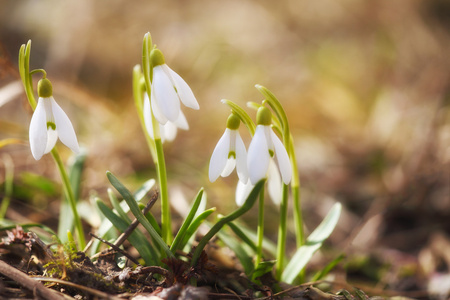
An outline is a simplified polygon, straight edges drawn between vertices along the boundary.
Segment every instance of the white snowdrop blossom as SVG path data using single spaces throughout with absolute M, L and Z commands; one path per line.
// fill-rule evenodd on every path
M 267 177 L 268 185 L 268 193 L 270 198 L 275 205 L 280 205 L 282 198 L 282 188 L 280 174 L 273 160 L 270 160 L 269 164 Z M 235 194 L 235 198 L 237 206 L 242 206 L 250 194 L 254 187 L 250 180 L 247 180 L 247 182 L 238 181 Z
M 257 115 L 257 125 L 255 133 L 249 147 L 248 154 L 248 160 L 247 162 L 250 181 L 254 185 L 260 180 L 266 177 L 268 170 L 270 161 L 272 158 L 276 159 L 281 176 L 282 181 L 287 185 L 291 181 L 292 173 L 289 157 L 285 148 L 281 141 L 273 131 L 270 125 L 271 123 L 271 113 L 269 109 L 265 107 L 259 107 Z
M 30 145 L 32 154 L 35 159 L 38 160 L 45 154 L 49 153 L 54 147 L 58 139 L 75 153 L 79 153 L 79 147 L 76 135 L 72 124 L 68 117 L 58 104 L 57 104 L 52 95 L 52 87 L 50 81 L 45 78 L 39 81 L 38 86 L 38 102 L 30 123 L 29 132 Z
M 199 105 L 191 89 L 183 79 L 175 72 L 166 65 L 162 52 L 158 49 L 153 49 L 151 52 L 151 58 L 153 69 L 152 68 L 153 74 L 151 85 L 151 106 L 153 114 L 160 124 L 165 124 L 169 121 L 176 123 L 179 118 L 180 114 L 180 101 L 186 106 L 196 110 L 199 110 Z
M 225 177 L 231 174 L 235 167 L 239 178 L 244 183 L 248 181 L 247 164 L 247 154 L 246 149 L 238 130 L 240 122 L 239 117 L 232 113 L 227 120 L 227 127 L 224 133 L 218 142 L 211 157 L 209 168 L 209 178 L 212 183 L 220 176 Z
M 188 130 L 189 126 L 187 121 L 185 115 L 180 111 L 178 118 L 175 122 L 169 121 L 165 124 L 161 124 L 159 125 L 161 141 L 163 142 L 166 141 L 170 142 L 174 140 L 177 134 L 177 129 L 179 128 L 183 130 Z M 144 104 L 143 108 L 144 120 L 146 127 L 146 129 L 151 138 L 154 139 L 153 125 L 152 120 L 152 113 L 150 101 L 146 92 L 144 95 Z

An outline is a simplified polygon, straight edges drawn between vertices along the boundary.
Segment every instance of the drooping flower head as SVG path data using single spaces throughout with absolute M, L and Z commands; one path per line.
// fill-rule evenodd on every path
M 209 178 L 211 182 L 214 182 L 219 176 L 226 177 L 236 168 L 240 181 L 246 183 L 248 179 L 247 168 L 247 155 L 245 146 L 238 132 L 240 121 L 239 117 L 233 113 L 228 117 L 227 126 L 224 133 L 218 142 L 214 150 L 210 161 L 209 170 Z
M 52 95 L 52 87 L 51 83 L 47 78 L 43 78 L 38 83 L 38 102 L 30 123 L 29 133 L 30 145 L 32 154 L 35 159 L 38 160 L 45 154 L 50 152 L 54 147 L 58 138 L 75 153 L 79 153 L 79 147 L 76 135 L 74 129 L 70 120 L 58 104 L 57 104 Z
M 170 142 L 174 140 L 177 134 L 178 128 L 184 130 L 188 130 L 189 126 L 185 116 L 181 110 L 180 111 L 178 118 L 175 122 L 169 121 L 165 124 L 160 124 L 159 127 L 161 140 L 162 142 L 166 141 Z M 152 113 L 150 101 L 147 93 L 144 93 L 144 103 L 143 110 L 144 120 L 146 127 L 146 129 L 151 138 L 154 139 L 153 125 L 152 120 Z
M 266 177 L 269 167 L 269 163 L 272 158 L 276 159 L 282 180 L 285 184 L 289 184 L 292 176 L 292 172 L 288 155 L 286 149 L 281 141 L 271 128 L 272 116 L 270 110 L 262 105 L 257 112 L 257 125 L 255 133 L 249 147 L 248 156 L 248 169 L 250 181 L 254 185 L 260 180 Z
M 165 124 L 170 121 L 175 123 L 178 119 L 180 114 L 180 101 L 186 106 L 196 110 L 200 109 L 198 103 L 192 91 L 185 81 L 175 72 L 166 65 L 162 52 L 156 48 L 151 51 L 150 58 L 153 69 L 152 70 L 153 73 L 151 85 L 151 106 L 153 114 L 160 124 Z

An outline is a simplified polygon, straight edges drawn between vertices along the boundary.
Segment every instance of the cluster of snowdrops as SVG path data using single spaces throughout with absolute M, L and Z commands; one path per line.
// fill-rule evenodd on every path
M 101 199 L 97 199 L 97 206 L 103 214 L 103 221 L 96 234 L 103 237 L 114 234 L 113 228 L 123 232 L 131 222 L 127 213 L 131 212 L 147 231 L 147 236 L 137 229 L 129 238 L 130 243 L 135 246 L 145 264 L 164 265 L 160 259 L 167 257 L 177 257 L 177 250 L 193 252 L 189 264 L 195 265 L 208 242 L 215 236 L 235 252 L 248 276 L 253 279 L 273 270 L 276 279 L 291 283 L 302 279 L 302 271 L 314 252 L 318 250 L 337 224 L 341 209 L 340 203 L 336 203 L 322 222 L 308 237 L 304 237 L 300 195 L 300 184 L 292 137 L 285 112 L 279 100 L 266 88 L 260 85 L 255 86 L 265 98 L 261 103 L 249 102 L 248 107 L 256 113 L 256 124 L 242 107 L 229 100 L 221 100 L 230 110 L 225 129 L 212 154 L 209 167 L 209 178 L 212 183 L 220 176 L 229 176 L 235 168 L 239 179 L 236 189 L 236 210 L 227 215 L 218 215 L 212 222 L 206 219 L 215 212 L 214 208 L 206 209 L 206 194 L 202 187 L 192 202 L 191 210 L 175 235 L 171 229 L 171 214 L 163 142 L 174 140 L 178 129 L 186 130 L 190 127 L 182 110 L 184 106 L 198 111 L 199 105 L 191 89 L 185 81 L 166 64 L 162 51 L 152 44 L 151 36 L 148 32 L 144 37 L 142 51 L 142 64 L 133 68 L 133 94 L 135 103 L 151 156 L 155 164 L 157 179 L 147 181 L 139 191 L 132 193 L 112 173 L 107 172 L 108 179 L 124 200 L 119 201 L 113 193 L 109 193 L 112 209 Z M 64 164 L 55 146 L 58 139 L 75 153 L 79 153 L 79 145 L 75 131 L 69 118 L 53 97 L 52 85 L 44 69 L 29 70 L 31 51 L 31 40 L 19 50 L 19 69 L 28 100 L 34 111 L 29 128 L 29 137 L 31 152 L 36 161 L 49 152 L 53 157 L 61 176 L 64 194 L 71 209 L 71 223 L 69 227 L 69 236 L 81 250 L 87 245 L 77 207 L 79 200 L 75 196 Z M 277 244 L 264 238 L 264 204 L 266 187 L 268 196 L 280 207 L 279 227 Z M 157 181 L 161 205 L 160 221 L 151 213 L 142 214 L 140 200 Z M 292 201 L 295 235 L 298 248 L 295 254 L 287 261 L 286 249 L 288 209 L 288 201 Z M 239 217 L 251 210 L 258 210 L 258 225 L 255 231 L 239 226 Z M 253 137 L 247 150 L 239 132 L 242 123 Z M 32 75 L 37 73 L 43 74 L 37 85 L 37 101 L 34 95 Z M 207 226 L 209 230 L 199 241 L 194 241 L 199 226 Z M 91 245 L 93 254 L 99 249 Z M 58 232 L 60 238 L 67 233 Z

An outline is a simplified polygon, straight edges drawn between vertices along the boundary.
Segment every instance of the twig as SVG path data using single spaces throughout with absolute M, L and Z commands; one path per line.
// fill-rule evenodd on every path
M 33 277 L 35 283 L 39 283 L 38 281 L 52 282 L 72 287 L 74 287 L 101 298 L 102 299 L 119 300 L 123 300 L 123 298 L 122 298 L 102 292 L 98 290 L 84 286 L 67 281 L 56 278 L 44 277 Z M 61 299 L 59 298 L 52 298 L 55 299 Z
M 91 236 L 97 239 L 106 244 L 115 250 L 119 252 L 129 259 L 137 265 L 141 265 L 140 264 L 135 258 L 130 255 L 125 251 L 117 246 L 99 237 L 92 233 L 90 233 Z
M 139 221 L 135 218 L 131 224 L 129 226 L 119 237 L 114 243 L 114 245 L 118 247 L 123 244 L 123 243 L 129 236 L 133 231 L 139 224 Z M 151 197 L 151 198 L 142 211 L 145 216 L 150 210 L 153 206 L 158 198 L 159 194 L 156 190 Z
M 16 282 L 29 290 L 34 292 L 36 296 L 43 299 L 52 300 L 61 300 L 66 298 L 58 294 L 58 292 L 45 287 L 43 284 L 34 280 L 24 273 L 9 265 L 5 262 L 0 260 L 0 273 Z

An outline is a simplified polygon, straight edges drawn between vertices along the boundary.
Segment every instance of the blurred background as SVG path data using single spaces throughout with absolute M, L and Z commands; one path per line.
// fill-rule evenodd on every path
M 13 164 L 15 174 L 13 203 L 7 215 L 10 219 L 52 223 L 58 211 L 60 179 L 49 155 L 38 161 L 33 160 L 28 145 L 28 126 L 32 113 L 24 94 L 17 68 L 19 46 L 32 39 L 31 68 L 44 68 L 53 84 L 55 98 L 72 120 L 81 146 L 87 150 L 87 161 L 83 176 L 82 198 L 87 201 L 92 193 L 104 197 L 109 186 L 104 171 L 111 170 L 132 189 L 156 175 L 134 107 L 131 82 L 132 67 L 141 63 L 142 38 L 150 30 L 154 42 L 165 54 L 167 64 L 184 78 L 191 87 L 200 105 L 200 111 L 184 110 L 190 126 L 190 131 L 179 132 L 176 140 L 165 147 L 172 201 L 190 200 L 202 185 L 207 191 L 209 204 L 224 214 L 234 209 L 235 175 L 210 183 L 207 174 L 210 155 L 224 130 L 229 109 L 219 101 L 225 97 L 245 107 L 247 101 L 261 101 L 262 97 L 253 86 L 260 83 L 270 89 L 284 105 L 294 137 L 302 188 L 302 199 L 307 231 L 314 229 L 334 202 L 341 201 L 346 209 L 325 250 L 309 267 L 313 269 L 338 254 L 345 253 L 347 257 L 338 268 L 337 277 L 352 282 L 364 282 L 373 287 L 405 291 L 432 290 L 435 284 L 439 291 L 450 289 L 450 109 L 450 2 L 443 0 L 431 1 L 407 0 L 389 1 L 322 0 L 240 1 L 111 1 L 25 1 L 3 0 L 0 5 L 0 139 L 15 138 L 19 143 L 0 148 L 0 196 L 4 191 L 5 164 Z M 277 208 L 268 202 L 267 219 L 277 221 Z M 276 238 L 276 225 L 267 224 L 268 236 Z M 250 227 L 255 224 L 256 212 L 245 217 Z M 244 130 L 240 131 L 248 147 L 251 136 Z M 60 146 L 64 158 L 70 158 L 70 150 Z

